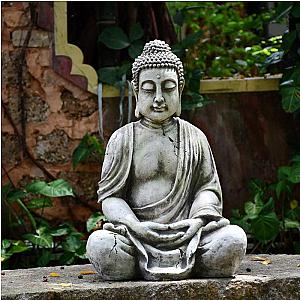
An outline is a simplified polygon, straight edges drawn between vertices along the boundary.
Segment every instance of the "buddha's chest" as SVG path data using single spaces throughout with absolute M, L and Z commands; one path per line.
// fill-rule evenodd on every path
M 176 174 L 178 154 L 178 146 L 177 131 L 176 129 L 166 133 L 160 132 L 152 132 L 145 129 L 140 129 L 135 131 L 135 139 L 133 157 L 133 171 L 135 179 L 141 180 L 154 179 L 162 176 L 168 179 L 174 179 Z

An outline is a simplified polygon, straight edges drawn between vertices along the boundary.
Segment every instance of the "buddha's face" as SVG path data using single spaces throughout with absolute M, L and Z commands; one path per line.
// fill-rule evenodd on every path
M 137 97 L 138 101 L 137 102 L 138 109 L 140 114 L 145 117 L 156 123 L 160 123 L 164 121 L 172 116 L 179 110 L 180 106 L 180 95 L 178 85 L 178 77 L 176 71 L 173 69 L 167 69 L 154 68 L 140 71 L 139 80 L 139 89 Z

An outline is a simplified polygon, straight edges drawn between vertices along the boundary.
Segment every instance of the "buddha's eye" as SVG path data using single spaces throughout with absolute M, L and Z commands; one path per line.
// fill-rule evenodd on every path
M 164 82 L 163 89 L 168 92 L 169 92 L 173 91 L 176 87 L 176 83 L 174 81 L 168 80 Z
M 142 87 L 141 85 L 142 90 L 148 93 L 153 93 L 155 90 L 155 85 L 153 83 L 149 82 L 146 82 L 142 83 Z

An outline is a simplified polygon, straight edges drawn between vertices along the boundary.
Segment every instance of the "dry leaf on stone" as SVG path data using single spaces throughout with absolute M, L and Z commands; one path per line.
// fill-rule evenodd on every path
M 60 274 L 56 273 L 57 272 L 52 272 L 48 275 L 51 277 L 60 277 Z
M 252 257 L 251 260 L 253 261 L 257 261 L 264 265 L 267 265 L 272 263 L 271 259 L 270 259 L 266 257 L 254 256 L 256 257 Z
M 72 283 L 60 283 L 60 286 L 65 287 L 71 287 L 72 285 Z
M 84 270 L 79 272 L 81 273 L 79 274 L 84 275 L 89 275 L 96 274 L 96 272 L 91 270 Z
M 300 263 L 296 266 L 299 267 L 300 267 Z

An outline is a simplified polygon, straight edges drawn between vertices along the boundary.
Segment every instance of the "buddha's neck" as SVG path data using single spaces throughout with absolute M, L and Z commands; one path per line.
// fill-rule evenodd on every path
M 175 118 L 171 117 L 167 119 L 160 123 L 156 123 L 151 120 L 147 118 L 143 117 L 140 122 L 145 127 L 151 129 L 162 129 L 163 131 L 167 131 L 171 129 L 175 126 L 176 122 Z

